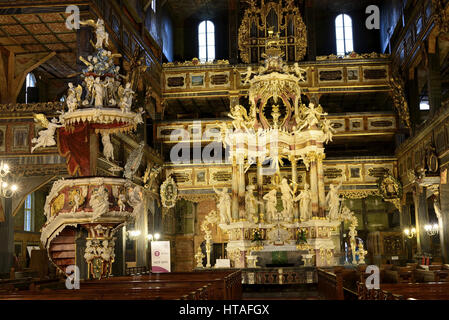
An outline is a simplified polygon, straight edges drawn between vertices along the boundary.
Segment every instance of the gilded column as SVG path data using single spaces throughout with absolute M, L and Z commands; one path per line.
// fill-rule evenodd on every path
M 298 188 L 298 181 L 297 166 L 297 162 L 295 157 L 291 155 L 290 160 L 292 167 L 292 176 L 293 190 L 296 191 L 295 194 L 296 195 Z M 295 201 L 294 200 L 293 207 L 293 221 L 295 222 L 299 222 L 299 203 Z
M 317 155 L 317 166 L 318 188 L 318 195 L 319 213 L 318 217 L 325 217 L 325 210 L 326 206 L 325 195 L 324 172 L 323 160 L 325 159 L 325 155 L 326 154 L 322 153 Z
M 235 156 L 232 159 L 232 209 L 231 207 L 232 215 L 232 220 L 237 221 L 239 218 L 239 208 L 238 195 L 239 191 L 238 186 L 238 171 L 237 162 Z
M 309 156 L 308 157 L 310 162 L 310 179 L 312 199 L 312 218 L 314 217 L 318 217 L 319 215 L 319 206 L 318 185 L 318 173 L 317 168 L 316 153 L 312 152 L 307 155 Z
M 257 157 L 257 180 L 258 200 L 259 201 L 258 208 L 259 208 L 258 212 L 259 216 L 259 220 L 260 222 L 264 222 L 265 217 L 264 212 L 263 191 L 263 169 L 262 162 L 259 157 L 258 159 Z
M 238 193 L 239 221 L 246 220 L 245 195 L 246 191 L 245 176 L 244 159 L 242 156 L 239 158 L 238 165 L 238 189 L 239 191 Z

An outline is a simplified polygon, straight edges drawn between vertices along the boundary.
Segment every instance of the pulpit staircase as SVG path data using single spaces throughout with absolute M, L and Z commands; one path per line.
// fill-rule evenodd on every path
M 65 273 L 67 267 L 71 265 L 75 265 L 76 259 L 76 246 L 75 242 L 76 236 L 76 228 L 68 226 L 56 237 L 51 241 L 50 246 L 48 252 L 50 258 L 55 265 L 64 273 Z

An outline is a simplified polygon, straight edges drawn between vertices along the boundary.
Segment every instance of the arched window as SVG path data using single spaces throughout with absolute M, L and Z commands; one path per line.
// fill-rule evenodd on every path
M 343 56 L 348 53 L 353 52 L 354 48 L 353 47 L 353 37 L 352 20 L 349 15 L 343 14 L 339 14 L 335 20 L 336 34 L 337 55 L 341 55 Z
M 154 13 L 156 13 L 156 0 L 151 0 L 151 8 Z
M 24 231 L 29 232 L 33 232 L 34 230 L 34 194 L 30 194 L 26 197 L 24 205 Z
M 32 99 L 31 98 L 32 92 L 31 94 L 32 89 L 29 88 L 35 88 L 36 86 L 36 79 L 34 75 L 35 74 L 29 73 L 26 78 L 26 88 L 25 99 L 25 103 L 29 103 L 27 102 Z
M 203 62 L 211 61 L 215 60 L 215 29 L 214 25 L 211 21 L 207 20 L 200 23 L 198 28 L 199 50 L 199 59 Z

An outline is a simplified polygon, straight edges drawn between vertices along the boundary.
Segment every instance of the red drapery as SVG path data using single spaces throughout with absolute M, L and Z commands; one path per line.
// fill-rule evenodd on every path
M 89 125 L 86 123 L 82 123 L 71 127 L 68 131 L 65 127 L 58 130 L 58 149 L 60 155 L 66 158 L 68 173 L 72 176 L 78 175 L 81 176 L 90 176 L 90 158 L 89 129 Z
M 103 130 L 114 129 L 126 126 L 127 124 L 123 123 L 103 124 L 90 124 L 86 122 L 71 126 L 67 128 L 60 128 L 58 131 L 58 149 L 60 155 L 66 158 L 68 173 L 72 176 L 76 176 L 76 175 L 85 177 L 91 175 L 90 160 L 90 133 L 97 129 Z

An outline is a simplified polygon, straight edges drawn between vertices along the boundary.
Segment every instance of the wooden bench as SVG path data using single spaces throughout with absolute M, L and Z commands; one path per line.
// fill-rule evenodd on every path
M 155 300 L 159 299 L 168 300 L 188 299 L 191 300 L 204 300 L 241 299 L 242 294 L 241 289 L 241 271 L 234 270 L 223 272 L 209 272 L 154 274 L 137 276 L 113 277 L 97 281 L 82 281 L 80 284 L 80 290 L 70 290 L 64 289 L 65 282 L 59 282 L 59 288 L 54 289 L 44 288 L 42 291 L 40 286 L 45 284 L 36 285 L 33 290 L 7 293 L 0 292 L 0 299 L 5 300 L 118 300 Z
M 385 284 L 380 284 L 380 289 L 367 289 L 365 283 L 359 283 L 358 295 L 360 300 L 399 300 L 403 299 L 422 300 L 445 300 L 449 299 L 449 283 L 445 282 L 436 282 L 434 283 L 407 283 Z
M 318 279 L 318 291 L 320 295 L 324 298 L 328 300 L 353 300 L 357 299 L 356 285 L 358 280 L 360 276 L 358 270 L 341 268 L 327 269 L 323 269 L 319 268 L 317 271 Z

